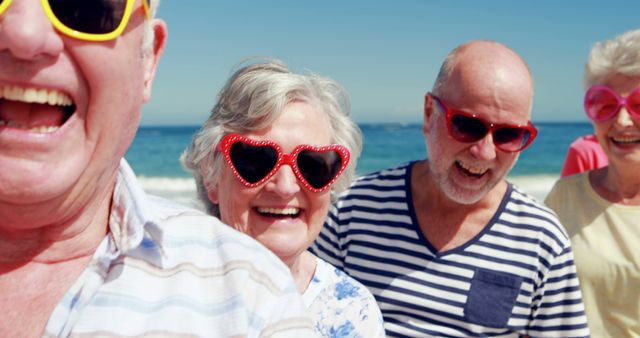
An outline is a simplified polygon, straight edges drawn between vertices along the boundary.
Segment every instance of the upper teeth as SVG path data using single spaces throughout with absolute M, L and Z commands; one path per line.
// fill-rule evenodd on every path
M 624 143 L 631 143 L 640 141 L 640 137 L 626 136 L 619 136 L 617 137 L 612 137 L 612 138 L 615 142 Z
M 276 208 L 266 208 L 261 207 L 257 208 L 257 211 L 261 213 L 277 214 L 286 215 L 294 215 L 298 213 L 300 209 L 298 208 L 292 207 L 280 209 Z
M 39 103 L 43 104 L 47 103 L 51 105 L 69 106 L 73 104 L 70 96 L 60 91 L 53 89 L 39 89 L 31 87 L 22 87 L 7 85 L 3 86 L 0 86 L 0 99 L 4 98 L 10 100 L 31 103 Z
M 472 167 L 465 164 L 460 161 L 458 161 L 458 164 L 463 168 L 473 174 L 483 174 L 487 170 L 486 168 L 482 168 Z

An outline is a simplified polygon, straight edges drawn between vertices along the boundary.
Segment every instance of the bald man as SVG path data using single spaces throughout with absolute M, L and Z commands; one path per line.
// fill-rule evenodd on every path
M 585 337 L 589 334 L 569 240 L 561 224 L 549 209 L 505 180 L 520 154 L 535 138 L 537 131 L 531 122 L 533 82 L 529 69 L 521 57 L 504 45 L 490 41 L 472 41 L 457 47 L 445 59 L 432 91 L 425 95 L 423 125 L 428 159 L 411 162 L 362 177 L 338 201 L 313 249 L 316 254 L 346 271 L 370 288 L 380 305 L 388 337 L 461 337 L 478 336 Z

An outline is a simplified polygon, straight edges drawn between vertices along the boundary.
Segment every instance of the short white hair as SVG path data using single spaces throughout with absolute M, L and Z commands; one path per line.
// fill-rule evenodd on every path
M 583 82 L 585 89 L 597 84 L 601 84 L 607 81 L 610 76 L 621 75 L 631 77 L 640 77 L 640 29 L 636 29 L 619 35 L 613 39 L 595 43 L 591 50 L 585 68 Z
M 145 20 L 144 28 L 145 32 L 142 45 L 143 51 L 147 51 L 151 49 L 153 45 L 155 39 L 155 35 L 150 20 Z M 160 0 L 150 0 L 150 15 L 152 19 L 156 16 L 157 10 L 160 4 Z

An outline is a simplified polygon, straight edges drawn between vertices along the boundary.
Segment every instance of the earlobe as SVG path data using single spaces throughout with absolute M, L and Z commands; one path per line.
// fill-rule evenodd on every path
M 216 184 L 216 186 L 211 186 L 207 185 L 207 194 L 208 198 L 211 202 L 215 204 L 219 204 L 218 188 Z
M 167 28 L 165 22 L 159 19 L 152 19 L 151 26 L 153 33 L 153 39 L 152 46 L 148 48 L 144 51 L 144 58 L 143 62 L 144 66 L 144 90 L 143 97 L 145 103 L 150 99 L 151 95 L 153 81 L 160 57 L 162 56 L 166 44 L 167 34 Z

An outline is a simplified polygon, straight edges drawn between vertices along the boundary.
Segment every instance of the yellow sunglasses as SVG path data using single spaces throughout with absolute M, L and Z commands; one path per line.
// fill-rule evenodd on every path
M 133 11 L 133 7 L 136 0 L 42 0 L 42 5 L 46 14 L 55 28 L 64 34 L 77 39 L 89 41 L 106 41 L 114 39 L 121 35 L 125 28 L 130 18 Z M 142 0 L 145 15 L 147 19 L 151 19 L 150 4 L 150 0 Z M 13 0 L 0 0 L 0 16 L 6 10 Z

